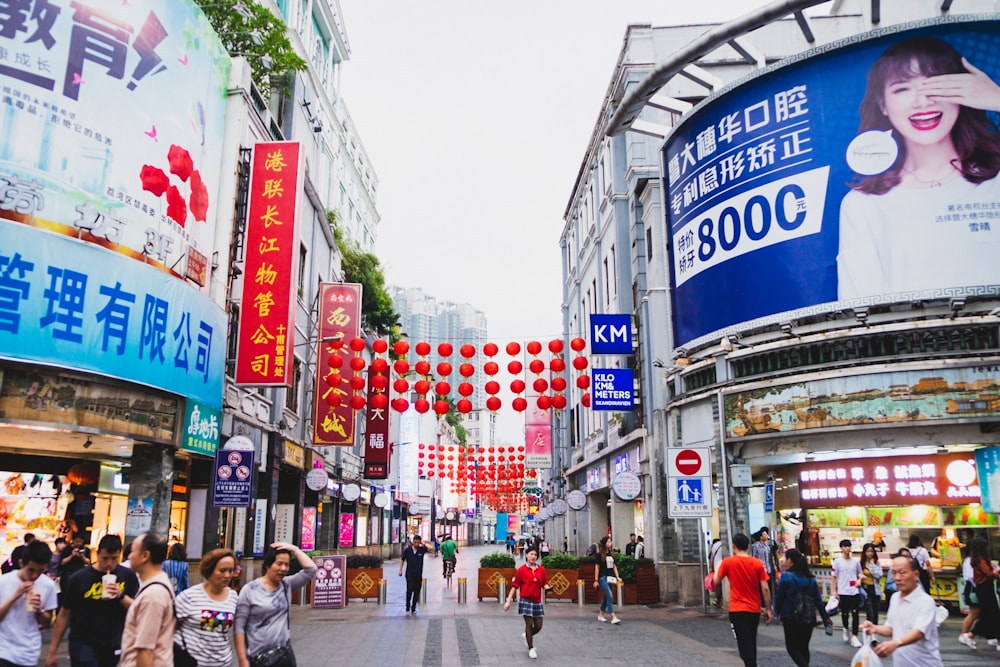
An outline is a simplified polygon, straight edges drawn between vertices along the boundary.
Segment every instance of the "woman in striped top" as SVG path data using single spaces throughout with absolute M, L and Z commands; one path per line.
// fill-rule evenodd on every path
M 175 644 L 180 646 L 195 659 L 199 667 L 230 667 L 233 658 L 232 629 L 235 618 L 238 595 L 230 586 L 236 566 L 236 558 L 232 550 L 216 549 L 205 554 L 198 567 L 203 579 L 202 583 L 187 589 L 176 597 L 175 608 L 177 623 L 175 634 Z

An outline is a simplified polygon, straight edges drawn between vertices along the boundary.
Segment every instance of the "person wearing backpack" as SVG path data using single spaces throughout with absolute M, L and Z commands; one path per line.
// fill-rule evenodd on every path
M 817 583 L 810 571 L 805 557 L 796 549 L 790 549 L 785 552 L 784 572 L 781 576 L 777 589 L 776 609 L 783 626 L 786 650 L 797 667 L 807 667 L 810 663 L 810 655 L 809 646 L 818 611 L 822 618 L 827 636 L 833 634 L 833 623 L 821 599 Z

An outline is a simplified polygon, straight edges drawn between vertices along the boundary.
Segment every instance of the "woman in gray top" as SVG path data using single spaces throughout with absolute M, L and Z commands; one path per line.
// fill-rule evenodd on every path
M 315 563 L 299 548 L 291 544 L 278 542 L 271 545 L 265 554 L 262 576 L 250 582 L 241 589 L 237 604 L 234 637 L 239 667 L 296 667 L 296 662 L 290 643 L 289 618 L 292 590 L 301 588 L 312 579 L 317 570 Z M 293 554 L 302 569 L 294 575 L 287 576 Z

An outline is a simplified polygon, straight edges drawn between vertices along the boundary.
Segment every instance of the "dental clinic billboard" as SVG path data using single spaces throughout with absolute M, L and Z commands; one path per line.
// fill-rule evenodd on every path
M 839 301 L 839 307 L 967 294 L 1000 293 L 1000 210 L 1000 134 L 996 131 L 1000 70 L 1000 25 L 994 17 L 967 16 L 899 25 L 814 49 L 732 84 L 697 107 L 672 133 L 663 148 L 676 335 L 678 345 L 707 339 L 738 324 L 762 325 L 805 315 Z

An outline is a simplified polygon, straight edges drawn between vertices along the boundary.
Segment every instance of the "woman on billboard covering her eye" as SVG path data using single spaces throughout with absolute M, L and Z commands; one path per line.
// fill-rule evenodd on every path
M 1000 283 L 1000 178 L 1000 132 L 986 111 L 1000 111 L 1000 86 L 946 43 L 933 37 L 918 37 L 894 44 L 875 61 L 868 73 L 866 93 L 861 103 L 859 135 L 848 148 L 847 162 L 857 174 L 841 204 L 838 267 L 838 299 Z

